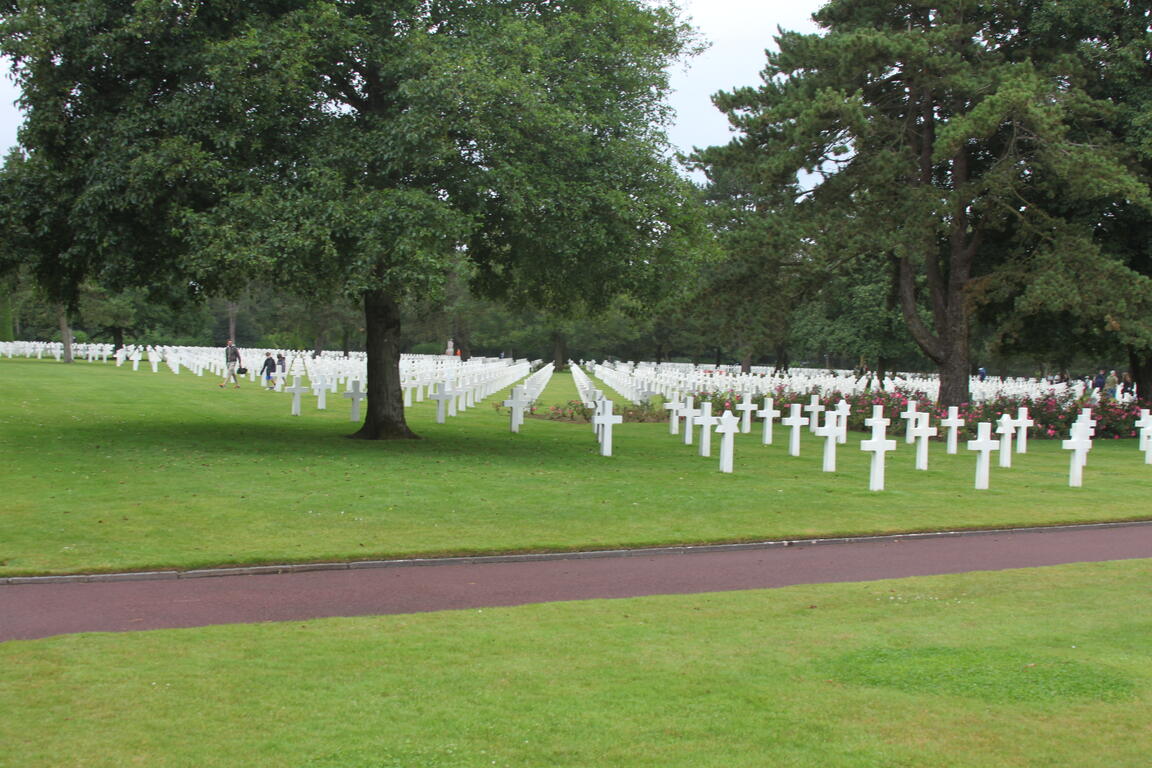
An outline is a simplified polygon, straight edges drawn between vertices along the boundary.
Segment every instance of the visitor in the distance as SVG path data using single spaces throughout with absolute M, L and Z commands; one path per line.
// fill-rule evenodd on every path
M 234 388 L 239 388 L 239 384 L 236 375 L 238 367 L 241 361 L 241 356 L 232 339 L 228 339 L 225 349 L 226 372 L 225 377 L 219 384 L 222 389 L 229 381 L 233 382 Z
M 271 352 L 267 352 L 261 371 L 261 374 L 268 390 L 274 390 L 273 378 L 276 370 L 276 362 Z

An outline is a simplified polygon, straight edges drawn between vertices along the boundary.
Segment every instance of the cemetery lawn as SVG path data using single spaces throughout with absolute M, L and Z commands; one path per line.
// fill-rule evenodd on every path
M 786 431 L 777 425 L 775 445 L 762 446 L 759 433 L 737 436 L 734 475 L 718 472 L 718 440 L 711 458 L 701 458 L 664 424 L 622 424 L 615 429 L 614 457 L 600 457 L 590 426 L 529 418 L 519 435 L 508 432 L 508 417 L 492 407 L 502 394 L 438 426 L 433 405 L 421 402 L 408 410 L 410 423 L 422 441 L 370 442 L 344 439 L 353 431 L 347 399 L 329 397 L 329 411 L 316 411 L 314 398 L 305 395 L 302 417 L 289 416 L 291 396 L 248 384 L 240 389 L 218 389 L 216 377 L 132 370 L 100 363 L 2 360 L 0 371 L 6 394 L 0 402 L 0 576 L 493 553 L 559 551 L 1150 518 L 1152 472 L 1133 440 L 1100 441 L 1091 452 L 1080 490 L 1067 487 L 1069 457 L 1057 441 L 1033 441 L 1011 470 L 992 468 L 991 491 L 973 490 L 975 455 L 946 456 L 942 442 L 933 445 L 929 471 L 914 471 L 914 447 L 903 444 L 888 457 L 887 491 L 867 491 L 869 455 L 858 449 L 862 434 L 853 433 L 838 453 L 838 472 L 821 473 L 822 440 L 806 435 L 800 458 L 787 457 Z M 569 375 L 559 374 L 538 402 L 545 408 L 577 397 Z
M 786 766 L 973 768 L 1027 766 L 1147 766 L 1152 743 L 1146 715 L 1152 708 L 1152 621 L 1145 611 L 1152 559 L 985 573 L 702 595 L 563 603 L 467 611 L 117 634 L 86 634 L 0 644 L 0 700 L 10 703 L 0 724 L 0 764 L 28 768 L 148 766 L 342 768 L 517 766 L 735 767 Z

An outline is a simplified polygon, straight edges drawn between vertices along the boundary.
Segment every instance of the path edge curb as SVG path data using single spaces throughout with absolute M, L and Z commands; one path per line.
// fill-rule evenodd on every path
M 379 560 L 285 564 L 178 570 L 6 577 L 0 578 L 0 586 L 14 585 L 178 580 L 238 576 L 275 575 L 321 571 L 509 563 L 676 555 L 773 549 L 778 548 L 939 538 L 1050 532 L 1152 526 L 1152 520 L 1024 527 L 900 533 L 857 536 L 770 540 L 744 543 L 685 545 L 645 548 L 427 558 L 403 558 Z

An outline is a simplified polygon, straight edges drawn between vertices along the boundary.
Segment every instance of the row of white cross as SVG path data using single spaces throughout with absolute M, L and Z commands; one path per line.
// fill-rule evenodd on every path
M 728 409 L 719 417 L 712 415 L 712 401 L 704 400 L 697 409 L 690 395 L 682 402 L 675 398 L 663 405 L 669 412 L 669 432 L 676 435 L 683 419 L 684 445 L 692 445 L 698 436 L 698 452 L 701 457 L 710 457 L 712 432 L 721 435 L 720 472 L 733 472 L 733 445 L 735 432 L 749 433 L 753 414 L 762 420 L 762 445 L 773 443 L 773 424 L 784 412 L 774 408 L 774 398 L 765 398 L 761 409 L 749 401 L 736 403 L 739 417 Z M 790 404 L 781 424 L 790 428 L 788 454 L 799 457 L 802 430 L 806 425 L 816 437 L 824 437 L 823 472 L 834 472 L 836 468 L 836 446 L 846 442 L 850 405 L 842 398 L 833 409 L 827 409 L 814 396 L 808 405 Z M 1012 467 L 1013 443 L 1017 454 L 1027 454 L 1027 432 L 1034 424 L 1026 408 L 1019 408 L 1016 415 L 1002 414 L 996 425 L 997 439 L 992 438 L 993 424 L 988 422 L 977 423 L 977 437 L 967 442 L 967 448 L 977 453 L 975 489 L 989 489 L 991 452 L 998 451 L 1000 468 Z M 897 441 L 886 436 L 891 419 L 885 418 L 882 405 L 874 405 L 871 417 L 864 422 L 872 431 L 870 437 L 861 442 L 861 450 L 872 453 L 869 488 L 875 491 L 884 490 L 886 454 L 896 449 Z M 1069 486 L 1080 487 L 1096 424 L 1086 407 L 1072 426 L 1070 437 L 1061 446 L 1071 452 Z M 927 471 L 929 439 L 938 435 L 940 429 L 930 424 L 931 414 L 918 410 L 918 403 L 912 400 L 900 417 L 906 421 L 905 441 L 916 445 L 915 469 Z M 611 456 L 612 425 L 620 422 L 621 416 L 611 417 L 611 400 L 599 400 L 595 420 L 602 455 Z M 940 426 L 948 430 L 946 448 L 948 454 L 957 454 L 959 430 L 966 426 L 956 407 L 949 407 L 948 416 L 940 420 Z M 1152 412 L 1143 408 L 1135 425 L 1139 432 L 1139 446 L 1148 464 L 1152 464 Z
M 679 392 L 716 393 L 732 391 L 752 400 L 782 390 L 797 392 L 820 392 L 823 396 L 838 392 L 847 395 L 859 394 L 879 385 L 870 374 L 859 376 L 850 371 L 794 368 L 786 373 L 756 366 L 746 373 L 729 366 L 709 367 L 680 363 L 659 363 L 606 362 L 586 364 L 592 373 L 628 399 L 638 402 L 650 392 L 672 397 Z M 1067 395 L 1077 399 L 1085 393 L 1086 385 L 1080 381 L 1054 383 L 1025 378 L 973 377 L 969 381 L 971 400 L 977 402 L 1000 397 L 1023 398 L 1061 397 Z M 929 400 L 935 400 L 939 390 L 939 377 L 933 374 L 902 373 L 885 378 L 885 386 L 890 390 L 897 388 L 919 392 Z
M 528 377 L 524 384 L 513 387 L 511 394 L 502 404 L 510 409 L 510 431 L 517 434 L 523 424 L 524 411 L 530 408 L 540 395 L 550 380 L 554 371 L 554 363 L 549 363 Z

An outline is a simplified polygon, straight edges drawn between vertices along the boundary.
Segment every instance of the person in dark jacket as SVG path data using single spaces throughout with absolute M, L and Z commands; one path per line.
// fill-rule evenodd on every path
M 239 388 L 238 380 L 236 376 L 237 370 L 241 362 L 241 357 L 239 351 L 234 345 L 232 339 L 228 339 L 225 349 L 226 372 L 225 377 L 219 384 L 222 389 L 229 381 L 233 382 L 234 388 Z
M 276 362 L 271 352 L 268 352 L 262 366 L 261 374 L 269 391 L 274 389 L 273 379 L 276 369 Z

